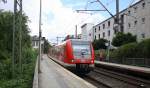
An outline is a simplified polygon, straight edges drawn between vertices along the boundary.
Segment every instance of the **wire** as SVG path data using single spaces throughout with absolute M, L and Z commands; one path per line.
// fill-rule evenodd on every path
M 128 7 L 129 9 L 136 0 L 131 0 L 130 5 L 129 3 Z
M 91 4 L 93 3 L 98 1 L 92 0 L 94 1 L 88 0 L 85 6 L 85 9 L 86 11 L 90 3 Z
M 108 6 L 114 2 L 116 0 L 112 0 L 108 2 L 105 4 Z

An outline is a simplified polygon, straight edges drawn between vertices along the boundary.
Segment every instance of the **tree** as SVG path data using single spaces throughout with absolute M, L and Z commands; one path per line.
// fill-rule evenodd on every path
M 112 45 L 116 46 L 117 47 L 118 47 L 125 44 L 133 42 L 136 42 L 136 36 L 134 36 L 130 33 L 125 34 L 121 32 L 120 32 L 118 33 L 117 33 L 115 37 L 114 37 L 112 41 Z
M 10 70 L 11 68 L 9 67 L 11 62 L 12 49 L 12 45 L 13 35 L 12 36 L 13 30 L 13 18 L 14 14 L 13 12 L 1 11 L 0 12 L 0 64 L 1 66 L 2 64 L 2 68 L 0 65 L 0 70 L 2 71 L 1 68 L 6 69 L 7 69 L 8 72 L 5 72 L 8 73 L 8 75 L 7 74 L 6 75 L 6 77 L 10 77 L 8 76 L 9 75 L 10 75 Z M 25 60 L 30 59 L 32 58 L 26 58 L 30 55 L 27 55 L 26 50 L 30 48 L 31 48 L 31 39 L 29 33 L 30 32 L 27 24 L 28 20 L 28 17 L 23 14 L 22 17 L 22 26 L 21 24 L 22 28 L 22 51 L 23 55 L 22 56 L 22 60 Z M 17 26 L 15 32 L 15 40 L 16 38 L 15 47 L 15 64 L 17 65 L 19 61 L 19 56 L 18 54 L 19 50 L 18 45 L 19 47 L 19 29 Z M 17 12 L 16 16 L 20 15 Z M 1 72 L 0 74 L 1 76 Z M 8 63 L 5 63 L 6 62 Z
M 49 40 L 45 40 L 44 43 L 44 53 L 47 54 L 49 49 L 51 46 L 48 41 Z
M 92 43 L 95 50 L 104 49 L 106 49 L 108 47 L 104 44 L 106 44 L 107 40 L 103 39 L 98 39 L 100 40 L 94 40 L 93 43 Z

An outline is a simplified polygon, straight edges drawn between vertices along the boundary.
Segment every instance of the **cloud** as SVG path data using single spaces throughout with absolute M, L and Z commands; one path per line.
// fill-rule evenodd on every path
M 46 37 L 49 41 L 53 42 L 57 42 L 55 40 L 57 36 L 63 37 L 67 35 L 68 34 L 74 34 L 75 29 L 75 25 L 78 25 L 78 33 L 82 32 L 81 31 L 80 26 L 85 23 L 95 23 L 103 20 L 105 18 L 101 15 L 99 14 L 89 15 L 91 14 L 77 13 L 76 12 L 74 8 L 74 7 L 78 7 L 78 6 L 83 4 L 83 2 L 78 3 L 74 5 L 68 4 L 63 4 L 61 0 L 42 0 L 42 35 Z M 23 0 L 23 9 L 26 14 L 31 22 L 28 23 L 29 27 L 31 30 L 31 35 L 38 35 L 39 29 L 39 1 L 41 0 Z M 11 0 L 9 0 L 7 6 L 5 7 L 13 9 L 13 1 Z
M 53 13 L 54 18 L 52 19 L 47 19 L 45 18 L 49 18 L 47 17 L 43 18 L 46 19 L 47 21 L 44 21 L 43 24 L 42 29 L 43 27 L 43 35 L 47 36 L 50 39 L 48 40 L 53 39 L 54 39 L 58 36 L 63 37 L 67 35 L 68 34 L 74 34 L 75 29 L 75 25 L 78 25 L 78 30 L 79 30 L 78 32 L 80 33 L 80 26 L 84 23 L 88 22 L 89 23 L 97 21 L 96 19 L 101 20 L 103 20 L 104 17 L 99 14 L 92 15 L 80 13 L 76 13 L 74 9 L 73 8 L 73 7 L 64 6 L 60 0 L 56 0 L 51 3 L 53 1 L 49 0 L 43 0 L 44 8 L 43 6 L 44 11 L 43 9 L 43 15 L 45 14 L 49 14 L 49 11 L 52 15 Z M 49 23 L 48 21 L 52 21 Z

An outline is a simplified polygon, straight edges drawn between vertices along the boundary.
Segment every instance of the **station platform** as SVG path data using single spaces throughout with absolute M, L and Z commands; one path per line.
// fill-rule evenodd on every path
M 95 66 L 99 67 L 103 67 L 111 70 L 120 71 L 126 73 L 130 73 L 134 75 L 140 76 L 145 78 L 150 79 L 149 74 L 150 76 L 150 68 L 142 67 L 128 65 L 118 64 L 106 62 L 99 61 L 95 61 Z
M 54 60 L 49 59 L 47 55 L 43 55 L 42 58 L 40 66 L 41 68 L 41 73 L 38 74 L 38 88 L 96 88 L 96 87 L 80 78 L 64 68 L 59 65 L 53 61 Z M 35 86 L 37 85 L 36 83 Z M 34 86 L 33 88 L 35 88 Z

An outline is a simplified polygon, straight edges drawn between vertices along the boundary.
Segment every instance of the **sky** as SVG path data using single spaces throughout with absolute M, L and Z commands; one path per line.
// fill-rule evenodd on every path
M 82 33 L 81 32 L 81 27 L 84 23 L 88 23 L 97 24 L 110 17 L 110 16 L 107 11 L 95 12 L 78 12 L 77 14 L 76 10 L 82 10 L 86 9 L 95 10 L 101 10 L 105 9 L 97 2 L 93 2 L 97 0 L 42 0 L 42 27 L 41 25 L 42 31 L 42 36 L 47 37 L 45 38 L 49 40 L 49 42 L 56 43 L 56 37 L 64 37 L 69 34 L 75 34 L 75 25 L 77 25 L 78 30 L 78 34 Z M 30 35 L 38 35 L 39 31 L 39 10 L 40 0 L 23 0 L 23 12 L 28 16 L 30 21 L 28 23 L 29 27 L 31 32 Z M 115 14 L 115 1 L 117 0 L 100 0 L 112 14 Z M 132 4 L 138 1 L 139 0 L 120 0 L 120 11 L 124 9 L 129 7 Z M 0 1 L 0 9 L 9 10 L 13 11 L 13 0 L 7 0 L 7 2 L 8 3 L 4 4 Z

